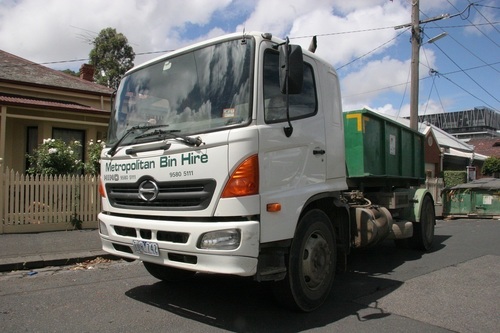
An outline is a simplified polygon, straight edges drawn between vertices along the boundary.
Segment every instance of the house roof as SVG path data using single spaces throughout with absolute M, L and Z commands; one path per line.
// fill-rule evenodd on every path
M 12 105 L 24 107 L 35 107 L 39 109 L 61 110 L 68 111 L 81 112 L 99 114 L 109 114 L 109 111 L 107 111 L 84 105 L 80 104 L 63 101 L 44 99 L 33 98 L 24 96 L 12 95 L 0 94 L 0 104 L 5 105 Z
M 467 152 L 471 152 L 474 151 L 474 147 L 466 143 L 443 130 L 436 126 L 429 124 L 419 123 L 419 131 L 425 134 L 432 129 L 434 135 L 438 143 L 442 147 L 451 148 Z
M 88 81 L 73 76 L 41 65 L 19 57 L 4 51 L 0 49 L 0 81 L 16 83 L 21 83 L 28 85 L 41 86 L 66 90 L 79 91 L 91 94 L 110 95 L 113 93 L 113 89 Z
M 468 144 L 472 145 L 475 147 L 475 151 L 481 154 L 489 156 L 500 157 L 500 138 L 494 138 L 484 139 L 475 138 L 470 140 L 469 139 Z

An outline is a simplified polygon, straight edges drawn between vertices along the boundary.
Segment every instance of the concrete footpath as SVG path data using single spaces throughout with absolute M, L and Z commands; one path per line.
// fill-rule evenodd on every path
M 48 232 L 28 234 L 0 234 L 0 272 L 16 270 L 26 270 L 50 266 L 56 266 L 67 265 L 85 261 L 98 257 L 109 258 L 117 258 L 108 254 L 102 250 L 98 230 L 75 230 L 71 231 L 64 231 Z

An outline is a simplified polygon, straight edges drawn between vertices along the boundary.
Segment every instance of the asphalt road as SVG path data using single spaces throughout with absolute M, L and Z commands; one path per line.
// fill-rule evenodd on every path
M 435 250 L 424 254 L 408 250 L 397 249 L 390 241 L 374 248 L 356 252 L 349 258 L 348 271 L 337 275 L 331 297 L 320 310 L 307 314 L 290 312 L 280 307 L 271 296 L 270 285 L 256 283 L 247 278 L 209 275 L 197 275 L 193 280 L 171 285 L 166 285 L 149 276 L 140 262 L 128 263 L 121 261 L 42 269 L 32 272 L 22 271 L 0 274 L 0 327 L 3 332 L 216 332 L 224 331 L 243 332 L 457 332 L 500 332 L 499 305 L 500 257 L 500 220 L 456 220 L 437 222 Z

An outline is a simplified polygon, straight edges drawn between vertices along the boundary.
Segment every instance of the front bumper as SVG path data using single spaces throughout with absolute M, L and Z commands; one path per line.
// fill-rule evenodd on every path
M 98 217 L 100 225 L 100 235 L 104 251 L 117 256 L 130 259 L 134 259 L 187 270 L 202 272 L 229 274 L 244 276 L 254 276 L 257 270 L 257 259 L 259 252 L 259 245 L 260 225 L 258 221 L 191 222 L 162 220 L 154 220 L 138 218 L 120 217 L 100 213 Z M 201 236 L 209 231 L 236 229 L 241 232 L 241 241 L 238 247 L 232 250 L 199 249 L 197 245 Z M 134 240 L 146 241 L 156 243 L 158 247 L 159 256 L 155 256 L 139 253 L 135 249 L 133 245 Z

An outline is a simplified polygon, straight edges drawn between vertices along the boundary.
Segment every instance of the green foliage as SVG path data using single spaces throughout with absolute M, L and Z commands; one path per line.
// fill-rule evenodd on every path
M 105 145 L 104 141 L 99 140 L 95 143 L 91 139 L 87 146 L 88 161 L 86 162 L 84 167 L 86 172 L 92 175 L 98 175 L 100 171 L 100 158 L 101 152 Z
M 446 187 L 453 187 L 457 185 L 462 184 L 467 182 L 467 172 L 465 171 L 444 171 L 444 183 Z
M 70 222 L 74 229 L 81 230 L 82 228 L 83 222 L 76 213 L 75 213 L 71 215 Z
M 484 175 L 492 175 L 500 173 L 500 158 L 495 157 L 491 156 L 493 157 L 488 157 L 484 162 L 482 169 L 483 176 Z
M 118 86 L 121 78 L 126 71 L 133 67 L 133 62 L 135 58 L 135 54 L 132 47 L 128 43 L 127 38 L 121 33 L 117 33 L 116 29 L 108 27 L 100 31 L 98 35 L 93 41 L 94 48 L 89 52 L 90 62 L 95 68 L 94 78 L 97 83 L 116 89 Z
M 62 139 L 48 139 L 44 139 L 42 144 L 35 150 L 32 155 L 27 155 L 30 166 L 26 173 L 33 175 L 37 174 L 44 175 L 59 175 L 72 174 L 80 171 L 83 165 L 78 155 L 78 150 L 81 146 L 81 143 L 77 141 L 71 141 L 68 145 Z
M 79 77 L 79 72 L 76 72 L 70 69 L 67 69 L 60 71 L 66 74 L 73 75 L 71 76 Z

